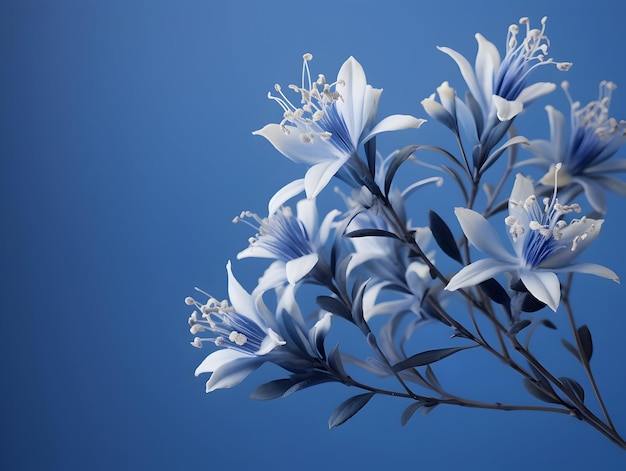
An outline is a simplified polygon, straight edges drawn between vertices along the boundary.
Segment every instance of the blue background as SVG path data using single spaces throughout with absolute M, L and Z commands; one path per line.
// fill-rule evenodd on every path
M 247 399 L 252 388 L 279 373 L 271 368 L 262 369 L 237 388 L 205 395 L 203 378 L 195 378 L 192 372 L 208 351 L 191 348 L 184 299 L 198 285 L 218 296 L 226 296 L 225 262 L 245 246 L 249 231 L 229 221 L 244 208 L 264 214 L 266 202 L 276 189 L 304 172 L 250 132 L 280 118 L 279 108 L 265 97 L 275 82 L 299 82 L 302 52 L 314 53 L 313 70 L 333 78 L 342 62 L 352 54 L 364 65 L 369 83 L 385 89 L 378 114 L 405 113 L 426 117 L 419 104 L 445 79 L 458 89 L 465 88 L 454 62 L 434 47 L 445 44 L 473 59 L 476 48 L 473 33 L 480 32 L 503 49 L 507 25 L 529 15 L 535 26 L 547 14 L 552 58 L 575 62 L 567 76 L 575 97 L 585 102 L 596 97 L 598 81 L 609 78 L 626 88 L 622 38 L 625 7 L 619 2 L 530 1 L 509 3 L 499 1 L 449 2 L 388 0 L 384 2 L 342 1 L 327 3 L 280 1 L 4 1 L 0 8 L 0 209 L 4 220 L 0 238 L 2 312 L 0 319 L 2 469 L 399 469 L 626 469 L 626 454 L 588 426 L 569 417 L 531 413 L 505 413 L 441 407 L 400 427 L 401 402 L 378 397 L 347 425 L 328 431 L 327 418 L 336 405 L 354 392 L 330 384 L 275 401 L 258 402 Z M 626 433 L 623 288 L 605 280 L 582 276 L 575 284 L 578 321 L 589 324 L 595 340 L 594 362 L 600 387 L 618 428 Z M 604 233 L 587 257 L 624 274 L 623 200 L 611 196 Z M 519 382 L 500 384 L 486 375 L 492 365 L 468 371 L 452 360 L 438 370 L 445 381 L 458 381 L 478 398 L 497 399 L 499 391 L 520 390 L 509 397 L 527 401 Z M 444 134 L 433 121 L 421 129 L 378 140 L 384 150 Z M 244 260 L 236 264 L 235 273 L 249 290 L 253 288 L 261 266 Z M 529 135 L 548 137 L 543 102 L 536 105 L 537 119 L 525 121 Z M 558 348 L 547 356 L 567 374 L 583 379 L 571 359 Z M 626 118 L 626 92 L 617 89 L 611 115 Z M 566 77 L 545 67 L 535 78 L 557 82 Z M 549 99 L 563 109 L 566 103 L 560 90 Z M 428 206 L 415 205 L 414 221 L 424 217 Z M 456 203 L 440 199 L 443 208 Z M 558 347 L 558 334 L 548 339 Z

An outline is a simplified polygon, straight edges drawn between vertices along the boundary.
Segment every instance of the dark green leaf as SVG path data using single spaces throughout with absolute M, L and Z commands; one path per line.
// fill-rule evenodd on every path
M 354 396 L 343 402 L 339 405 L 331 415 L 329 419 L 329 428 L 332 429 L 344 423 L 352 417 L 367 404 L 374 395 L 375 394 L 370 392 Z
M 443 219 L 434 211 L 430 210 L 428 214 L 429 220 L 429 226 L 435 240 L 444 253 L 461 264 L 463 264 L 462 258 L 454 237 L 450 229 Z
M 573 379 L 566 377 L 562 377 L 558 379 L 563 385 L 567 389 L 574 393 L 577 398 L 582 402 L 584 402 L 585 394 L 583 387 L 579 383 Z
M 331 313 L 339 316 L 352 322 L 352 314 L 350 308 L 346 306 L 343 302 L 336 298 L 329 296 L 318 296 L 316 299 L 317 304 L 323 309 Z
M 472 346 L 454 347 L 431 350 L 425 351 L 414 355 L 394 365 L 393 370 L 397 372 L 407 369 L 431 364 L 447 357 L 460 351 L 475 347 L 473 344 Z
M 581 344 L 583 352 L 588 363 L 592 356 L 593 350 L 593 346 L 591 334 L 589 329 L 585 324 L 578 329 L 578 334 Z
M 420 146 L 414 145 L 410 145 L 398 151 L 392 160 L 387 169 L 384 186 L 384 194 L 388 195 L 395 174 L 399 168 Z
M 372 236 L 379 237 L 387 237 L 397 239 L 399 240 L 399 237 L 395 234 L 391 232 L 379 229 L 358 229 L 344 234 L 344 237 L 352 238 L 363 237 L 368 237 Z

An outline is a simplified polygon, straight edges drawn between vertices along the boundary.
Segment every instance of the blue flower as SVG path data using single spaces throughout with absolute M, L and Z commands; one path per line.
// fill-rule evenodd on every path
M 301 86 L 292 85 L 288 86 L 300 95 L 300 103 L 294 104 L 284 94 L 279 85 L 274 86 L 279 96 L 267 95 L 283 108 L 283 120 L 278 124 L 269 124 L 252 134 L 264 136 L 280 152 L 291 160 L 310 166 L 305 176 L 304 183 L 307 197 L 314 198 L 338 172 L 347 181 L 358 179 L 361 171 L 367 167 L 357 156 L 359 147 L 381 132 L 418 128 L 425 121 L 408 115 L 391 115 L 378 122 L 376 118 L 378 103 L 382 90 L 368 86 L 363 68 L 352 56 L 341 67 L 336 82 L 329 84 L 321 73 L 316 81 L 311 80 L 308 63 L 313 57 L 305 53 Z M 345 164 L 348 168 L 342 170 Z
M 463 130 L 473 145 L 473 158 L 475 167 L 482 168 L 491 151 L 507 132 L 513 118 L 522 112 L 524 108 L 537 99 L 553 91 L 555 87 L 554 83 L 541 82 L 529 83 L 529 77 L 535 68 L 549 64 L 555 64 L 559 70 L 567 70 L 572 65 L 567 62 L 554 62 L 552 58 L 547 58 L 549 40 L 544 35 L 546 19 L 544 16 L 541 30 L 531 29 L 528 18 L 520 18 L 520 24 L 526 25 L 526 34 L 520 44 L 516 39 L 520 28 L 516 25 L 510 25 L 507 36 L 507 48 L 505 56 L 502 60 L 496 46 L 478 33 L 474 36 L 479 44 L 474 69 L 467 59 L 457 52 L 447 47 L 437 48 L 450 56 L 457 64 L 469 90 L 465 103 L 457 97 L 455 91 L 445 82 L 437 90 L 442 104 L 436 103 L 434 94 L 421 102 L 429 115 L 456 131 Z
M 451 279 L 445 289 L 451 291 L 476 285 L 501 273 L 509 272 L 518 277 L 533 296 L 556 311 L 561 297 L 560 285 L 556 272 L 577 272 L 593 274 L 619 282 L 618 276 L 610 269 L 591 263 L 574 264 L 573 261 L 599 234 L 603 221 L 588 218 L 574 219 L 568 223 L 562 219 L 563 215 L 580 210 L 578 205 L 561 206 L 556 197 L 556 184 L 553 197 L 544 199 L 544 209 L 540 206 L 535 195 L 532 181 L 518 173 L 509 202 L 509 216 L 505 219 L 515 254 L 511 255 L 503 246 L 495 230 L 483 216 L 472 210 L 464 208 L 456 208 L 455 213 L 470 244 L 491 257 L 467 265 Z
M 246 292 L 233 275 L 230 262 L 227 264 L 228 278 L 228 291 L 231 304 L 226 301 L 219 301 L 210 297 L 206 303 L 202 304 L 189 297 L 186 299 L 186 303 L 197 308 L 189 319 L 192 334 L 196 334 L 207 331 L 213 332 L 215 336 L 208 338 L 196 337 L 192 344 L 200 348 L 204 342 L 211 342 L 221 348 L 208 355 L 195 371 L 196 376 L 203 373 L 212 373 L 206 384 L 206 392 L 237 385 L 251 373 L 271 358 L 270 354 L 278 347 L 285 345 L 285 341 L 269 324 L 273 323 L 268 313 L 263 313 L 265 309 L 260 296 L 254 298 Z
M 261 219 L 255 214 L 248 212 L 243 213 L 234 221 L 240 221 L 251 218 L 258 224 L 258 228 L 251 224 L 257 231 L 257 235 L 249 240 L 250 245 L 236 256 L 239 259 L 251 257 L 273 259 L 275 261 L 265 274 L 263 281 L 255 291 L 262 291 L 287 283 L 294 285 L 310 274 L 318 263 L 320 255 L 332 230 L 333 222 L 339 211 L 335 210 L 329 212 L 320 224 L 319 220 L 316 201 L 304 199 L 297 202 L 297 212 L 295 216 L 289 206 L 282 206 L 278 208 L 266 218 Z
M 613 158 L 618 149 L 626 142 L 626 121 L 619 122 L 609 116 L 609 108 L 612 91 L 617 87 L 614 83 L 603 81 L 600 85 L 599 98 L 581 107 L 580 102 L 574 102 L 569 94 L 567 81 L 562 84 L 571 105 L 571 134 L 568 141 L 566 136 L 564 115 L 551 106 L 546 107 L 550 125 L 551 141 L 541 140 L 530 141 L 530 150 L 536 157 L 521 164 L 532 164 L 540 166 L 546 173 L 539 183 L 549 186 L 554 179 L 555 166 L 559 163 L 563 163 L 559 173 L 559 194 L 566 203 L 582 190 L 593 208 L 602 215 L 606 212 L 606 200 L 604 192 L 608 188 L 626 197 L 626 183 L 606 174 L 626 172 L 626 159 Z

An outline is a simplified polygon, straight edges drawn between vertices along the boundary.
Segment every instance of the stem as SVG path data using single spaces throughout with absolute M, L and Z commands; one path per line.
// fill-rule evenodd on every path
M 575 338 L 578 351 L 578 355 L 594 392 L 595 396 L 607 423 L 615 433 L 617 433 L 616 429 L 610 417 L 607 409 L 603 400 L 591 369 L 589 361 L 584 353 L 581 340 L 578 332 L 569 298 L 569 293 L 573 277 L 570 272 L 561 298 L 567 314 L 569 324 L 574 338 Z

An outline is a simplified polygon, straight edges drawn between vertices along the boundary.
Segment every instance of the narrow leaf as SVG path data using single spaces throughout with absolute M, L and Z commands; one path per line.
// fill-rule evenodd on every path
M 398 151 L 389 165 L 386 173 L 384 187 L 384 194 L 388 195 L 395 174 L 399 168 L 420 146 L 414 145 L 410 145 Z
M 425 405 L 427 403 L 424 401 L 417 401 L 410 404 L 404 411 L 401 416 L 401 425 L 404 426 L 412 417 L 417 410 Z
M 431 350 L 425 351 L 414 355 L 394 365 L 393 370 L 397 372 L 407 369 L 431 364 L 463 350 L 476 347 L 473 344 L 472 346 L 454 347 Z
M 343 302 L 331 296 L 322 296 L 317 296 L 316 300 L 317 304 L 323 309 L 331 313 L 339 316 L 352 322 L 352 314 L 350 308 L 346 306 Z
M 369 170 L 371 175 L 376 175 L 376 136 L 374 136 L 365 143 L 364 146 L 366 156 Z
M 427 379 L 434 388 L 439 391 L 442 389 L 440 383 L 436 377 L 430 365 L 427 365 L 425 370 L 425 374 Z
M 399 237 L 395 234 L 391 232 L 379 229 L 371 229 L 360 229 L 349 232 L 344 234 L 344 237 L 352 238 L 376 236 L 377 237 L 387 237 L 397 239 L 399 240 Z
M 331 415 L 329 419 L 329 428 L 332 429 L 344 423 L 352 417 L 367 404 L 374 395 L 374 393 L 370 392 L 351 397 L 340 404 Z
M 501 285 L 498 281 L 493 278 L 490 278 L 478 284 L 482 290 L 490 299 L 498 304 L 506 306 L 510 306 L 510 297 L 506 291 Z
M 580 361 L 581 361 L 581 359 L 578 351 L 570 342 L 565 339 L 561 339 L 561 342 L 566 349 Z
M 565 387 L 569 390 L 574 393 L 577 398 L 582 402 L 584 402 L 585 394 L 583 387 L 579 383 L 573 379 L 566 377 L 562 377 L 558 379 L 563 385 Z
M 513 336 L 520 332 L 522 330 L 527 327 L 531 324 L 531 320 L 525 319 L 517 322 L 512 325 L 508 332 L 509 335 Z
M 346 378 L 348 376 L 345 370 L 339 349 L 339 344 L 337 344 L 330 353 L 328 357 L 328 364 L 332 370 L 335 374 L 342 378 Z
M 560 403 L 546 392 L 539 383 L 540 382 L 533 381 L 527 378 L 524 378 L 524 385 L 528 392 L 535 397 L 540 400 L 544 402 L 553 403 Z
M 542 324 L 548 328 L 552 329 L 553 330 L 557 330 L 557 327 L 551 320 L 547 319 L 543 319 L 538 322 L 541 324 Z
M 578 329 L 578 335 L 580 339 L 583 351 L 583 352 L 588 363 L 592 356 L 593 350 L 593 346 L 591 334 L 589 329 L 585 324 Z
M 435 240 L 444 253 L 461 264 L 463 264 L 462 258 L 454 237 L 450 229 L 443 219 L 435 212 L 430 209 L 428 214 L 429 220 L 429 226 Z

